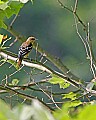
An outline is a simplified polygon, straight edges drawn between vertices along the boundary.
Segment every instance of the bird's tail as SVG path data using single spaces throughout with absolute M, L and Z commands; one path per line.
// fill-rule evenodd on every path
M 18 61 L 17 65 L 18 64 L 19 67 L 21 65 L 22 61 L 23 60 L 19 58 Z
M 22 59 L 20 58 L 18 58 L 16 68 L 19 69 L 21 65 L 22 61 Z
M 23 58 L 23 56 L 22 55 L 18 55 L 17 63 L 16 68 L 19 69 L 21 65 Z

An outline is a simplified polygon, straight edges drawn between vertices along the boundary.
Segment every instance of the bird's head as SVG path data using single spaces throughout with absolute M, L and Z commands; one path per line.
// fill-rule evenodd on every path
M 27 42 L 31 42 L 33 44 L 35 42 L 36 38 L 31 36 L 31 38 L 30 36 L 27 40 Z

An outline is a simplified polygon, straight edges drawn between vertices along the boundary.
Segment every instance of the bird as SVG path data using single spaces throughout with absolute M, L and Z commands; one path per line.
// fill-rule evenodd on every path
M 36 39 L 35 37 L 31 36 L 32 37 L 28 37 L 28 39 L 24 42 L 23 42 L 19 48 L 18 55 L 18 59 L 17 64 L 20 68 L 20 66 L 21 65 L 23 58 L 29 57 L 28 56 L 33 47 L 33 45 Z

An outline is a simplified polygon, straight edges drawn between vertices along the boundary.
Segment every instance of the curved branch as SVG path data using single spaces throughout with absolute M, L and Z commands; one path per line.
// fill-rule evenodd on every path
M 52 74 L 52 72 L 43 66 L 38 64 L 32 63 L 22 60 L 22 64 L 26 66 L 36 68 L 43 71 L 48 73 L 51 74 Z M 9 55 L 1 51 L 0 54 L 3 58 L 11 60 L 15 62 L 17 61 L 17 58 Z
M 76 87 L 77 88 L 85 90 L 87 89 L 79 82 L 78 82 L 71 78 L 65 75 L 63 75 L 63 74 L 58 72 L 51 69 L 47 66 L 39 62 L 33 61 L 34 62 L 30 61 L 31 62 L 24 60 L 23 59 L 22 64 L 23 64 L 29 67 L 33 67 L 48 73 L 51 74 L 53 74 L 64 79 L 64 81 L 65 81 L 71 84 L 71 85 Z M 6 50 L 6 54 L 5 51 L 1 50 L 0 55 L 7 60 L 9 59 L 10 60 L 14 60 L 12 61 L 16 62 L 17 58 L 14 54 L 12 57 L 12 53 L 11 53 L 7 51 Z

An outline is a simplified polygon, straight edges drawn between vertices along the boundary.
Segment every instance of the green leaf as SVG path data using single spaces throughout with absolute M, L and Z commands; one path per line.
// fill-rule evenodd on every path
M 5 11 L 1 9 L 0 10 L 0 21 L 2 21 L 6 15 Z
M 95 87 L 96 86 L 96 82 L 94 82 Z
M 14 115 L 7 104 L 5 104 L 5 102 L 1 100 L 0 101 L 0 120 L 11 120 L 11 119 Z M 14 118 L 13 117 L 13 119 L 14 119 Z
M 65 82 L 64 79 L 57 76 L 53 76 L 50 80 L 49 82 L 52 84 L 59 84 L 60 86 L 60 88 L 67 88 L 71 85 L 70 84 Z
M 4 3 L 4 2 L 0 0 L 0 4 Z
M 12 81 L 12 85 L 17 85 L 19 82 L 19 80 L 17 79 L 13 79 Z
M 65 106 L 69 107 L 67 108 L 72 107 L 76 107 L 83 104 L 82 103 L 80 100 L 74 100 L 76 101 L 72 101 L 66 102 Z
M 4 23 L 4 22 L 0 20 L 0 28 L 2 28 L 7 29 L 7 27 Z
M 2 43 L 3 35 L 0 34 L 0 45 Z
M 4 20 L 6 17 L 9 18 L 13 15 L 15 14 L 16 16 L 18 14 L 20 10 L 23 6 L 25 4 L 22 3 L 18 0 L 17 1 L 15 0 L 16 1 L 12 0 L 14 1 L 10 0 L 12 1 L 2 2 L 0 0 L 1 5 L 0 3 L 0 28 L 8 29 L 7 28 L 6 24 L 5 26 Z
M 79 101 L 73 101 L 73 102 L 65 102 L 62 107 L 60 111 L 59 109 L 54 112 L 53 114 L 56 119 L 56 120 L 79 120 L 76 118 L 76 119 L 73 119 L 72 116 L 74 114 L 73 111 L 70 110 L 74 110 L 75 107 L 77 107 L 78 105 L 81 105 L 83 103 Z M 86 120 L 86 119 L 82 119 L 82 120 Z M 72 113 L 70 114 L 71 111 Z M 76 111 L 75 113 L 77 113 Z M 76 114 L 74 116 L 76 116 Z M 78 109 L 77 110 L 78 111 Z M 72 114 L 72 115 L 71 115 Z M 91 120 L 91 119 L 90 119 Z
M 4 3 L 0 4 L 0 9 L 5 10 L 8 6 L 9 8 L 8 3 L 9 2 L 4 2 L 6 3 L 2 2 Z
M 16 14 L 17 15 L 22 7 L 24 6 L 22 5 L 25 5 L 20 2 L 16 1 L 12 1 L 11 3 L 10 1 L 9 7 L 7 7 L 5 11 L 7 19 L 8 17 L 9 19 L 12 15 Z
M 4 12 L 1 8 L 0 11 L 0 28 L 8 29 L 7 28 L 7 27 L 4 22 L 4 19 L 6 15 L 5 10 Z
M 57 120 L 70 120 L 69 112 L 68 111 L 68 107 L 63 105 L 61 110 L 58 109 L 56 110 L 55 111 L 53 114 L 56 119 Z
M 77 98 L 77 94 L 72 92 L 71 92 L 67 94 L 64 94 L 63 99 L 70 98 L 68 99 L 75 100 Z
M 10 0 L 0 0 L 2 3 L 9 1 Z
M 82 109 L 81 110 L 79 114 L 77 119 L 80 120 L 96 120 L 96 105 L 89 105 L 87 106 Z

